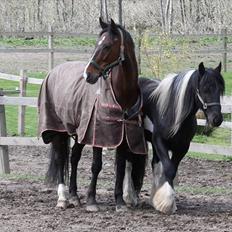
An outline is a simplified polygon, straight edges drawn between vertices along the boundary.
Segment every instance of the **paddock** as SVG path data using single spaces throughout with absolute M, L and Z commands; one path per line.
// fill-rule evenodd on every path
M 231 162 L 227 160 L 225 161 L 210 161 L 185 157 L 179 168 L 179 184 L 176 188 L 177 192 L 177 205 L 178 209 L 176 213 L 172 215 L 165 215 L 158 213 L 147 203 L 151 185 L 151 169 L 149 164 L 147 167 L 145 179 L 141 194 L 142 201 L 139 207 L 123 213 L 115 213 L 115 207 L 113 190 L 114 186 L 114 151 L 107 151 L 103 158 L 103 170 L 99 177 L 97 194 L 100 205 L 100 211 L 96 213 L 88 213 L 85 209 L 85 198 L 88 185 L 90 180 L 91 157 L 91 151 L 88 147 L 83 151 L 83 156 L 80 162 L 80 187 L 79 185 L 81 199 L 84 204 L 82 208 L 69 208 L 64 211 L 55 208 L 56 202 L 56 189 L 48 188 L 43 183 L 44 176 L 48 161 L 47 147 L 23 146 L 9 146 L 9 154 L 11 169 L 11 174 L 0 176 L 0 201 L 1 205 L 0 210 L 0 223 L 2 231 L 33 231 L 37 232 L 44 231 L 48 232 L 53 231 L 124 231 L 186 231 L 223 231 L 230 232 L 232 227 L 232 181 Z

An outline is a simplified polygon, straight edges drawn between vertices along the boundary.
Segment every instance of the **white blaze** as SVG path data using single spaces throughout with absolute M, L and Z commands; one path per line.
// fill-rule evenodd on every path
M 103 36 L 103 38 L 98 42 L 98 46 L 99 44 L 100 46 L 105 39 L 105 36 Z
M 87 73 L 87 71 L 86 71 L 95 54 L 95 51 L 94 53 L 90 59 L 84 70 L 83 75 L 84 79 L 86 80 L 88 76 Z M 101 37 L 103 38 L 98 42 L 98 46 L 99 44 L 100 46 L 105 39 L 105 36 Z

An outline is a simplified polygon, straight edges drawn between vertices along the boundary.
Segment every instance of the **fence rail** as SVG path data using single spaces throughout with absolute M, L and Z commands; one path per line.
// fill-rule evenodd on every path
M 49 26 L 48 31 L 32 32 L 0 32 L 0 36 L 11 36 L 29 38 L 34 36 L 41 37 L 47 36 L 48 40 L 48 48 L 32 48 L 34 49 L 26 48 L 0 48 L 0 53 L 48 53 L 49 56 L 48 61 L 48 68 L 49 72 L 53 67 L 54 61 L 54 53 L 79 53 L 77 54 L 85 53 L 91 53 L 93 49 L 92 47 L 83 48 L 75 49 L 66 49 L 54 48 L 54 39 L 56 36 L 83 37 L 88 37 L 97 38 L 96 34 L 81 33 L 71 32 L 55 32 L 51 26 Z M 209 53 L 218 54 L 222 54 L 223 60 L 223 68 L 225 72 L 227 69 L 227 54 L 232 53 L 232 49 L 229 49 L 227 45 L 228 43 L 228 37 L 232 35 L 232 33 L 227 33 L 227 29 L 222 29 L 221 33 L 217 34 L 193 34 L 181 35 L 183 34 L 170 35 L 171 38 L 177 38 L 185 36 L 187 38 L 197 38 L 206 36 L 209 37 L 217 37 L 222 39 L 222 44 L 221 49 L 207 49 L 191 50 L 191 53 L 196 54 L 211 54 Z M 145 52 L 141 48 L 141 38 L 140 37 L 137 47 L 138 57 L 142 56 L 140 53 Z M 146 53 L 149 54 L 159 54 L 161 51 L 149 49 Z M 148 34 L 155 37 L 159 36 L 158 34 L 150 33 Z M 179 50 L 173 50 L 172 53 L 179 53 Z M 135 35 L 132 31 L 132 36 L 136 37 L 139 35 Z M 140 67 L 140 58 L 139 57 L 138 61 Z M 139 36 L 143 36 L 140 33 Z

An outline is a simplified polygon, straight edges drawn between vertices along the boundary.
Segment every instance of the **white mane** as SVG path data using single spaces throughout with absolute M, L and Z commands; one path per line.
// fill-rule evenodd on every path
M 190 70 L 182 76 L 178 76 L 178 74 L 169 74 L 166 78 L 162 80 L 157 88 L 151 93 L 150 98 L 154 101 L 156 101 L 157 106 L 157 110 L 161 119 L 166 115 L 167 110 L 170 106 L 174 108 L 175 114 L 174 120 L 172 126 L 171 124 L 170 132 L 170 136 L 171 136 L 175 135 L 178 130 L 179 129 L 181 120 L 183 116 L 182 114 L 183 110 L 184 102 L 186 91 L 190 78 L 195 70 Z M 173 82 L 176 78 L 175 87 L 175 95 L 174 97 L 170 95 L 173 87 Z M 177 76 L 181 78 L 177 79 Z M 173 104 L 171 105 L 172 100 Z M 173 99 L 170 98 L 173 97 Z

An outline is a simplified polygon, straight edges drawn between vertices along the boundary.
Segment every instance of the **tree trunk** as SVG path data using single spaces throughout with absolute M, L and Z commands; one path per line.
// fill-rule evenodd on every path
M 108 11 L 107 4 L 107 0 L 100 0 L 100 15 L 103 20 L 107 22 L 108 22 Z
M 123 22 L 122 21 L 122 0 L 118 0 L 118 21 L 121 26 Z
M 160 0 L 160 11 L 161 17 L 162 27 L 162 31 L 165 32 L 165 20 L 163 6 L 163 0 Z

